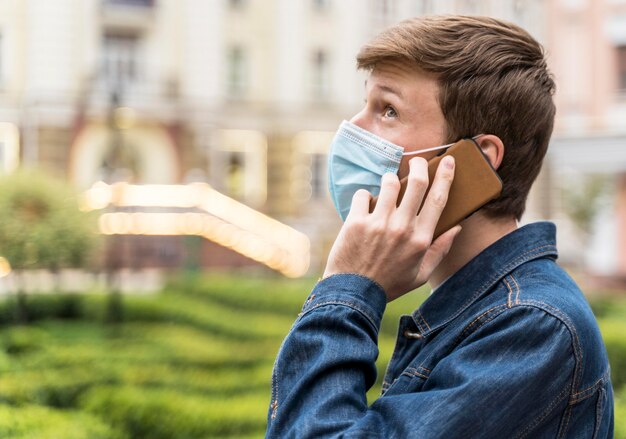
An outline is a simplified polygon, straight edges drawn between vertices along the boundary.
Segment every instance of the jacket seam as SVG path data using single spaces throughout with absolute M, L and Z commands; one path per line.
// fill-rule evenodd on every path
M 419 315 L 420 318 L 426 326 L 429 332 L 431 329 L 428 323 L 425 319 L 421 313 L 421 312 L 418 307 L 417 311 Z M 423 331 L 426 332 L 428 331 Z
M 512 308 L 512 306 L 513 300 L 512 302 L 513 291 L 509 283 L 506 279 L 506 277 L 504 277 L 502 281 L 506 286 L 508 290 L 507 299 L 507 306 L 508 308 Z
M 368 277 L 362 274 L 353 272 L 342 272 L 340 273 L 335 273 L 331 275 L 321 279 L 318 281 L 313 289 L 314 291 L 316 286 L 323 281 L 329 279 L 336 277 L 342 277 L 347 275 L 359 277 L 360 278 L 368 281 L 374 284 L 386 295 L 386 291 L 382 286 L 382 285 L 375 280 Z
M 542 302 L 531 300 L 527 300 L 515 305 L 514 308 L 526 306 L 538 309 L 558 320 L 563 324 L 570 334 L 575 359 L 574 372 L 572 382 L 562 390 L 546 409 L 541 416 L 537 418 L 522 431 L 516 438 L 522 438 L 535 427 L 552 412 L 557 404 L 564 399 L 566 400 L 566 419 L 565 428 L 567 428 L 569 423 L 569 418 L 567 410 L 570 406 L 567 396 L 568 393 L 572 393 L 576 387 L 577 372 L 581 370 L 580 366 L 582 357 L 578 355 L 578 338 L 575 329 L 569 323 L 567 317 L 558 310 Z M 483 313 L 467 326 L 457 339 L 458 343 L 455 342 L 455 348 L 461 343 L 463 334 L 475 323 L 480 322 L 480 326 L 475 327 L 478 329 L 504 313 L 509 306 L 505 303 L 493 307 Z M 481 320 L 482 317 L 499 308 L 503 308 L 501 313 L 495 313 L 487 319 Z
M 558 434 L 557 439 L 562 438 L 564 438 L 569 428 L 569 424 L 571 419 L 572 407 L 571 405 L 568 405 L 564 413 L 564 417 L 562 417 L 561 428 L 560 426 L 560 431 Z
M 521 288 L 520 288 L 519 284 L 515 278 L 515 276 L 511 273 L 509 276 L 511 280 L 515 283 L 516 289 L 517 291 L 515 299 L 515 303 L 516 305 L 520 303 Z
M 403 375 L 411 378 L 415 377 L 419 377 L 424 379 L 428 379 L 430 377 L 427 375 L 423 374 L 416 369 L 417 368 L 410 367 L 404 370 L 401 375 Z
M 569 389 L 566 387 L 554 398 L 546 409 L 540 417 L 536 417 L 532 423 L 528 425 L 525 429 L 516 436 L 516 439 L 522 438 L 532 431 L 532 429 L 538 425 L 544 419 L 551 413 L 561 400 L 566 399 Z
M 304 316 L 315 310 L 328 305 L 334 305 L 345 306 L 358 312 L 364 316 L 372 326 L 378 333 L 378 328 L 374 320 L 376 319 L 372 316 L 370 316 L 370 313 L 353 302 L 344 301 L 338 300 L 332 300 L 324 302 L 317 303 L 308 309 L 300 316 L 298 320 L 302 320 Z
M 392 374 L 391 368 L 395 359 L 399 354 L 399 347 L 401 340 L 402 316 L 398 324 L 398 332 L 396 338 L 396 342 L 391 356 L 386 369 L 381 387 L 381 395 L 385 393 L 391 385 L 387 380 L 388 375 Z
M 571 388 L 572 394 L 577 389 L 582 377 L 582 367 L 583 355 L 581 351 L 580 343 L 578 335 L 574 325 L 570 322 L 568 317 L 559 310 L 543 302 L 532 300 L 526 300 L 520 302 L 519 306 L 524 306 L 524 305 L 533 307 L 540 309 L 561 321 L 570 334 L 575 361 L 575 367 L 573 380 Z
M 605 382 L 607 382 L 610 376 L 610 369 L 608 368 L 602 376 L 592 385 L 578 392 L 574 393 L 571 397 L 569 404 L 573 405 L 590 397 L 594 394 L 597 389 L 603 386 Z
M 454 350 L 462 341 L 462 340 L 472 333 L 474 332 L 469 330 L 476 324 L 479 324 L 474 330 L 478 329 L 483 325 L 491 320 L 501 314 L 504 309 L 499 313 L 495 314 L 488 319 L 482 320 L 483 317 L 491 313 L 500 308 L 506 308 L 506 304 L 501 304 L 493 307 L 484 312 L 473 320 L 471 323 L 469 323 L 457 337 L 454 343 Z
M 596 422 L 592 439 L 596 439 L 600 430 L 603 417 L 604 413 L 604 407 L 605 403 L 606 393 L 604 388 L 600 388 L 598 392 L 598 399 L 596 403 Z
M 458 311 L 437 327 L 443 326 L 456 318 L 463 313 L 464 310 L 474 302 L 491 286 L 495 285 L 498 280 L 522 264 L 541 257 L 554 254 L 556 249 L 553 244 L 545 244 L 528 250 L 510 262 L 482 284 L 481 286 L 477 288 L 476 293 L 469 298 L 464 304 L 460 306 Z M 420 313 L 421 318 L 426 321 L 422 315 L 420 309 L 415 310 Z M 550 251 L 538 251 L 549 247 Z M 532 259 L 528 257 L 532 255 Z

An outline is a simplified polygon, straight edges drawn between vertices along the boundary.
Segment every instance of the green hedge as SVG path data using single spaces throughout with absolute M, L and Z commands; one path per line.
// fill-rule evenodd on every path
M 269 395 L 261 394 L 251 394 L 240 397 L 221 398 L 217 399 L 205 396 L 192 396 L 175 390 L 132 387 L 107 386 L 94 388 L 81 398 L 81 407 L 90 412 L 104 417 L 115 426 L 122 428 L 134 439 L 170 439 L 243 435 L 264 431 Z
M 85 317 L 84 302 L 85 298 L 81 295 L 67 294 L 38 294 L 36 295 L 26 295 L 24 298 L 28 316 L 28 321 L 33 322 L 48 318 L 63 319 L 75 319 Z M 0 326 L 13 324 L 17 321 L 18 311 L 18 304 L 15 296 L 11 295 L 7 299 L 0 301 Z
M 599 321 L 600 327 L 607 350 L 611 367 L 611 372 L 612 382 L 615 389 L 620 389 L 626 386 L 626 318 L 619 319 L 612 317 Z
M 615 393 L 615 410 L 614 414 L 615 424 L 615 434 L 614 439 L 626 439 L 626 387 L 623 387 L 620 389 L 615 388 L 615 390 L 621 390 Z
M 37 317 L 26 326 L 12 326 L 11 300 L 0 301 L 0 408 L 0 437 L 17 438 L 92 438 L 207 438 L 262 437 L 265 429 L 272 365 L 279 347 L 314 284 L 314 280 L 291 281 L 210 276 L 201 278 L 183 277 L 172 280 L 163 293 L 145 296 L 122 296 L 122 321 L 106 325 L 107 294 L 62 295 L 28 295 L 29 315 Z M 596 306 L 611 361 L 616 391 L 624 384 L 625 359 L 626 310 L 622 300 Z M 367 395 L 370 402 L 379 396 L 382 377 L 394 346 L 399 315 L 413 311 L 428 295 L 423 289 L 389 303 L 380 331 L 379 380 Z M 616 392 L 616 437 L 626 439 L 626 427 L 620 419 L 626 419 L 625 387 Z M 15 420 L 18 415 L 23 422 L 17 426 Z
M 4 439 L 114 439 L 128 439 L 129 436 L 105 423 L 95 416 L 82 412 L 57 410 L 39 406 L 29 405 L 15 407 L 0 404 L 0 437 Z

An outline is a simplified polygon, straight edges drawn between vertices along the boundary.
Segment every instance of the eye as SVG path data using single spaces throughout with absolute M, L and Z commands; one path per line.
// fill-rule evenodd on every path
M 386 117 L 391 118 L 395 118 L 398 116 L 396 111 L 392 106 L 388 106 L 385 108 L 384 115 Z

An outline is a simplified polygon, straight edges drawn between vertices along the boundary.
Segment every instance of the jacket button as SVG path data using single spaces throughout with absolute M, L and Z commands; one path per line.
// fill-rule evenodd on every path
M 404 336 L 407 338 L 414 339 L 422 339 L 423 337 L 423 335 L 419 333 L 413 332 L 409 331 L 411 330 L 406 329 L 404 332 Z

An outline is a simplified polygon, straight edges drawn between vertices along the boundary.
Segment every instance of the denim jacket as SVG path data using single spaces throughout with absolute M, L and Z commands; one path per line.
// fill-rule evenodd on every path
M 524 226 L 497 241 L 453 275 L 412 314 L 401 316 L 396 346 L 385 376 L 381 396 L 368 408 L 366 392 L 376 380 L 377 337 L 386 302 L 384 291 L 378 284 L 362 276 L 351 274 L 334 275 L 319 282 L 306 301 L 300 314 L 282 345 L 274 366 L 267 432 L 270 438 L 311 438 L 334 437 L 357 438 L 602 438 L 613 437 L 613 396 L 607 354 L 594 316 L 585 298 L 571 278 L 556 264 L 555 225 L 544 222 Z

